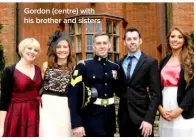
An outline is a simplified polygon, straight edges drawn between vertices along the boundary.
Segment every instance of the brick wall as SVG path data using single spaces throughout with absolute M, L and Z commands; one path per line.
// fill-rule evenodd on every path
M 4 27 L 3 28 L 2 32 L 0 34 L 0 41 L 4 48 L 6 60 L 6 65 L 11 65 L 17 59 L 16 50 L 15 51 L 16 45 L 16 12 L 15 14 L 16 9 L 16 5 L 13 3 L 0 3 L 0 23 L 2 23 Z
M 140 31 L 142 36 L 143 42 L 141 49 L 146 53 L 153 56 L 158 60 L 159 60 L 163 57 L 161 57 L 161 53 L 157 51 L 157 48 L 159 45 L 164 43 L 164 40 L 162 40 L 162 34 L 164 34 L 164 25 L 163 27 L 161 23 L 164 22 L 164 14 L 161 13 L 161 6 L 164 4 L 154 3 L 130 3 L 126 4 L 126 16 L 128 23 L 128 27 L 131 26 L 137 27 Z
M 19 41 L 27 37 L 34 37 L 41 43 L 42 51 L 40 56 L 36 62 L 39 65 L 48 58 L 46 56 L 48 36 L 56 30 L 58 25 L 56 24 L 24 24 L 24 17 L 29 18 L 36 18 L 34 17 L 44 18 L 51 17 L 51 15 L 25 15 L 23 10 L 28 7 L 31 8 L 40 8 L 44 9 L 48 8 L 50 9 L 54 7 L 60 9 L 71 8 L 69 9 L 78 8 L 82 9 L 87 8 L 94 8 L 96 13 L 105 13 L 123 17 L 128 21 L 127 27 L 134 26 L 138 28 L 141 32 L 143 40 L 142 49 L 145 53 L 153 56 L 159 60 L 164 56 L 165 34 L 165 12 L 164 3 L 19 3 Z M 0 22 L 4 23 L 4 28 L 0 37 L 5 48 L 5 54 L 7 58 L 7 65 L 11 64 L 17 61 L 16 48 L 16 3 L 10 3 L 8 4 L 4 3 L 0 3 Z M 171 26 L 178 26 L 184 28 L 189 32 L 193 30 L 194 24 L 193 19 L 194 21 L 194 3 L 171 3 L 171 15 L 170 22 Z M 161 54 L 157 49 L 158 45 L 162 45 L 163 52 Z M 55 18 L 62 18 L 71 15 L 56 15 Z M 120 45 L 122 46 L 120 50 L 124 52 L 123 45 L 123 41 L 121 36 Z M 125 29 L 121 28 L 119 33 L 123 34 Z
M 164 42 L 162 34 L 164 34 L 165 29 L 163 25 L 161 24 L 164 18 L 164 15 L 161 10 L 162 10 L 161 6 L 164 4 L 154 3 L 103 3 L 97 3 L 92 6 L 93 5 L 85 3 L 75 4 L 76 3 L 70 4 L 67 3 L 63 5 L 66 8 L 80 8 L 82 9 L 87 7 L 90 8 L 94 8 L 96 13 L 104 13 L 111 14 L 123 17 L 128 21 L 128 23 L 127 27 L 137 27 L 140 31 L 142 35 L 143 40 L 143 44 L 141 49 L 146 53 L 155 57 L 155 58 L 159 60 L 162 58 L 162 54 L 157 51 L 157 47 L 161 44 L 165 43 Z M 120 44 L 123 44 L 123 40 L 121 36 L 120 39 Z M 124 34 L 124 30 L 120 29 L 120 33 Z
M 194 29 L 194 3 L 172 3 L 171 6 L 171 26 L 176 26 L 182 28 L 189 33 L 193 31 Z
M 56 3 L 50 4 L 52 3 L 20 3 L 19 6 L 19 16 L 20 14 L 19 21 L 19 26 L 22 28 L 19 28 L 19 39 L 20 41 L 28 37 L 33 37 L 35 38 L 40 42 L 41 46 L 41 53 L 37 59 L 36 62 L 39 66 L 41 66 L 43 62 L 47 60 L 47 55 L 46 57 L 47 49 L 47 43 L 49 39 L 49 35 L 50 35 L 56 31 L 58 24 L 43 24 L 45 23 L 39 24 L 34 23 L 30 24 L 24 23 L 24 18 L 30 18 L 34 19 L 37 17 L 40 19 L 49 18 L 47 17 L 58 18 L 62 18 L 62 15 L 58 15 L 54 16 L 45 14 L 44 15 L 34 14 L 33 15 L 29 14 L 25 14 L 24 11 L 25 8 L 32 8 L 36 9 L 40 8 L 45 9 L 52 9 L 53 7 L 55 8 L 62 9 L 62 5 Z

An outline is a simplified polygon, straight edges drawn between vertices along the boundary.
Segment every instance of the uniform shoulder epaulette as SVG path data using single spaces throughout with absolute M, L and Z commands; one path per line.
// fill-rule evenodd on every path
M 84 60 L 81 60 L 77 62 L 77 66 L 79 64 L 84 64 L 85 66 L 85 64 Z
M 87 62 L 94 59 L 90 58 L 88 59 L 78 61 L 77 65 L 78 64 L 84 64 L 85 66 L 85 62 Z
M 120 67 L 118 64 L 113 62 L 114 61 L 108 60 L 110 63 L 114 64 L 119 67 Z
M 93 58 L 89 58 L 84 60 L 86 62 L 92 60 L 93 60 Z

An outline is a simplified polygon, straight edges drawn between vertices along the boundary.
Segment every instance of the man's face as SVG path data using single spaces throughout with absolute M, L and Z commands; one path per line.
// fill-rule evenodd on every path
M 128 32 L 126 33 L 126 37 L 124 41 L 124 45 L 129 49 L 127 50 L 131 53 L 134 53 L 138 51 L 140 48 L 141 43 L 142 45 L 142 40 L 139 36 L 138 32 L 134 31 L 132 32 Z
M 106 58 L 108 54 L 109 50 L 111 46 L 111 44 L 109 40 L 109 37 L 106 35 L 100 35 L 102 36 L 97 36 L 95 39 L 95 40 L 93 44 L 93 48 L 95 52 L 95 54 L 103 58 Z

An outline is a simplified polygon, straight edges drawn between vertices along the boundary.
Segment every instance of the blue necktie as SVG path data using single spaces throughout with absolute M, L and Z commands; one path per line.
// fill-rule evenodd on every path
M 131 79 L 130 71 L 131 69 L 132 63 L 132 59 L 135 57 L 133 56 L 129 56 L 128 60 L 129 58 L 129 61 L 127 69 L 127 78 L 128 80 Z

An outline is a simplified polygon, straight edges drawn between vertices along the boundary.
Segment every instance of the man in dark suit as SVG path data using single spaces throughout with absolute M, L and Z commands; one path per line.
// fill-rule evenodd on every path
M 121 76 L 124 77 L 122 81 L 121 89 L 122 93 L 117 95 L 121 98 L 120 99 L 118 117 L 119 129 L 121 137 L 134 137 L 153 136 L 153 125 L 157 110 L 159 97 L 160 93 L 160 78 L 158 68 L 158 64 L 157 60 L 145 54 L 140 50 L 140 46 L 142 42 L 141 36 L 139 32 L 136 28 L 128 28 L 124 35 L 124 44 L 128 50 L 128 54 L 122 59 L 118 61 L 118 63 L 121 69 Z

